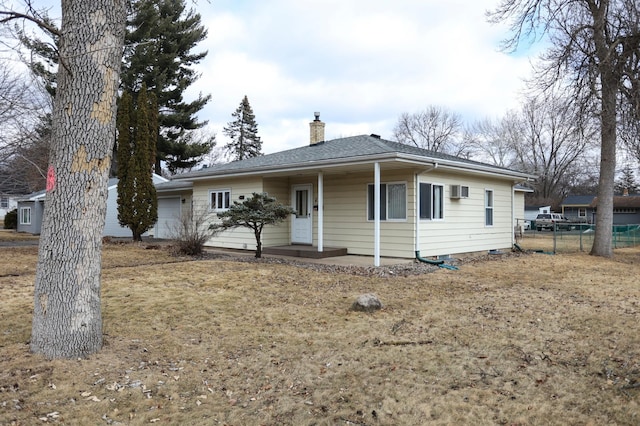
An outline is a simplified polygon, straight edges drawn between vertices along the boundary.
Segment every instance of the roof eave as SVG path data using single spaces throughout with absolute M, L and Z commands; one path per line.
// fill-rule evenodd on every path
M 224 171 L 216 172 L 212 170 L 200 176 L 187 175 L 183 176 L 174 176 L 174 180 L 186 179 L 192 181 L 198 181 L 218 178 L 243 177 L 257 175 L 306 171 L 317 169 L 327 169 L 352 165 L 360 165 L 370 163 L 399 161 L 419 165 L 435 165 L 457 170 L 461 169 L 480 174 L 520 181 L 527 181 L 534 180 L 536 176 L 525 173 L 508 170 L 503 170 L 492 167 L 440 159 L 396 152 L 357 157 L 337 158 L 292 164 L 285 166 L 279 165 L 233 171 Z

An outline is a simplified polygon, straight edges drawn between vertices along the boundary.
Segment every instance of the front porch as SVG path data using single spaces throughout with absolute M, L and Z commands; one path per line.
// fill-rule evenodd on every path
M 340 248 L 324 247 L 322 252 L 319 252 L 317 247 L 309 245 L 297 245 L 294 245 L 263 247 L 263 254 L 276 255 L 305 258 L 320 259 L 331 257 L 344 256 L 348 255 L 347 248 Z

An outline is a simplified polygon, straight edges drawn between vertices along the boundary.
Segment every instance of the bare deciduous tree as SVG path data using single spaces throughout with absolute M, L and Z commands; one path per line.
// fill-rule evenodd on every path
M 462 156 L 470 156 L 462 134 L 462 119 L 459 115 L 443 107 L 431 105 L 424 110 L 416 113 L 402 113 L 394 129 L 394 139 L 401 143 L 433 151 Z
M 590 154 L 591 147 L 595 133 L 590 121 L 583 121 L 571 103 L 566 98 L 559 96 L 549 89 L 546 96 L 528 99 L 521 110 L 519 124 L 520 140 L 514 147 L 516 155 L 516 163 L 518 168 L 539 176 L 535 186 L 537 195 L 543 199 L 562 199 L 566 194 L 567 176 L 574 170 L 578 161 Z
M 40 151 L 41 134 L 37 133 L 41 130 L 42 119 L 50 109 L 47 101 L 48 95 L 41 93 L 39 85 L 10 66 L 11 62 L 7 60 L 0 62 L 0 123 L 2 123 L 2 132 L 0 132 L 0 192 L 20 194 L 32 191 L 39 177 L 41 185 L 36 189 L 42 189 L 44 178 L 39 169 L 46 170 L 48 143 L 45 147 L 44 164 L 41 160 Z
M 468 146 L 472 146 L 475 154 L 477 158 L 488 163 L 501 167 L 512 168 L 516 166 L 516 151 L 515 147 L 519 144 L 521 137 L 519 118 L 518 113 L 514 111 L 509 111 L 503 118 L 494 120 L 487 118 L 474 123 L 465 130 L 465 137 Z
M 565 81 L 572 92 L 572 96 L 583 112 L 598 118 L 600 122 L 600 167 L 598 193 L 597 227 L 591 254 L 610 257 L 613 253 L 611 226 L 613 222 L 613 202 L 615 173 L 618 108 L 618 102 L 625 89 L 631 85 L 628 75 L 637 75 L 637 59 L 640 46 L 640 15 L 638 1 L 631 0 L 502 0 L 497 9 L 489 14 L 489 20 L 495 22 L 510 21 L 513 36 L 505 41 L 505 49 L 515 49 L 522 40 L 546 36 L 551 46 L 542 57 L 542 64 L 538 76 L 543 88 L 557 81 Z
M 102 322 L 100 293 L 102 236 L 105 220 L 108 176 L 114 142 L 116 115 L 116 99 L 123 48 L 127 1 L 123 0 L 62 0 L 61 4 L 63 17 L 60 30 L 50 27 L 28 11 L 23 13 L 7 10 L 0 11 L 0 23 L 22 18 L 30 20 L 57 37 L 59 60 L 56 95 L 52 117 L 52 138 L 47 175 L 47 190 L 36 274 L 31 342 L 31 350 L 48 358 L 71 358 L 84 357 L 102 348 Z

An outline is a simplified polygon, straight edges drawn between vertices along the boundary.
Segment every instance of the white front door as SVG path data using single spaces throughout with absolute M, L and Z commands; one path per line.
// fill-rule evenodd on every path
M 292 205 L 296 213 L 292 219 L 292 231 L 291 242 L 301 244 L 312 244 L 312 185 L 296 185 L 292 187 Z

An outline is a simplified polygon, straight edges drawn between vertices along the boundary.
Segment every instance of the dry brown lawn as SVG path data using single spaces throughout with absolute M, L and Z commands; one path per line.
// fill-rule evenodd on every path
M 144 245 L 105 245 L 103 279 L 104 349 L 88 359 L 48 361 L 28 351 L 37 247 L 0 249 L 0 424 L 137 425 L 151 423 L 177 425 L 420 425 L 424 424 L 527 425 L 570 424 L 583 425 L 640 424 L 640 335 L 637 330 L 640 313 L 640 249 L 618 250 L 614 259 L 600 259 L 581 254 L 559 255 L 530 254 L 463 263 L 458 271 L 441 270 L 426 274 L 401 277 L 357 276 L 296 266 L 217 259 L 191 261 L 172 257 L 166 249 L 147 250 Z M 348 309 L 358 295 L 373 291 L 386 306 L 374 314 L 356 313 Z
M 4 242 L 11 241 L 33 241 L 38 240 L 39 237 L 31 234 L 25 233 L 20 233 L 14 230 L 1 229 L 3 228 L 0 225 L 0 241 Z

